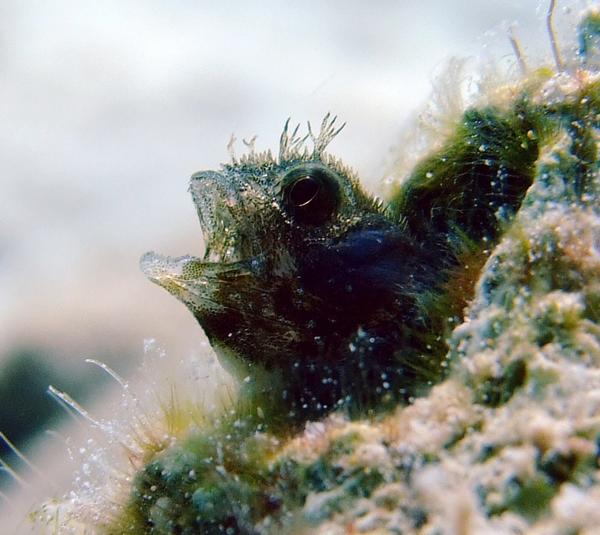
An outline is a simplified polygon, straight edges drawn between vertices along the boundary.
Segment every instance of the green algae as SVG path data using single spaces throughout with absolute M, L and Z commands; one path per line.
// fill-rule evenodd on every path
M 498 108 L 472 109 L 466 111 L 455 133 L 443 149 L 420 164 L 408 180 L 392 193 L 391 210 L 406 214 L 407 224 L 414 234 L 423 240 L 429 240 L 433 234 L 462 244 L 466 238 L 476 241 L 495 238 L 499 230 L 497 215 L 489 207 L 513 206 L 518 204 L 533 175 L 533 165 L 538 155 L 539 131 L 538 123 L 543 122 L 541 110 L 531 104 L 525 94 L 523 100 L 507 111 Z
M 512 396 L 517 388 L 521 387 L 526 382 L 527 368 L 525 361 L 520 358 L 509 363 L 503 371 L 502 375 L 490 378 L 482 382 L 481 386 L 476 390 L 475 397 L 476 402 L 484 404 L 493 407 L 497 407 L 507 402 Z

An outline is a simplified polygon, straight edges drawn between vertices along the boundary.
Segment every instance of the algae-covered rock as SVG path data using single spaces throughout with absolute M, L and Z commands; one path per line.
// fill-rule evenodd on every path
M 586 161 L 577 156 L 578 138 L 558 123 L 547 136 L 535 165 L 535 178 L 519 212 L 484 267 L 465 321 L 453 331 L 450 341 L 453 368 L 449 379 L 432 389 L 428 396 L 376 423 L 345 423 L 333 418 L 323 423 L 317 437 L 309 430 L 280 453 L 285 461 L 321 467 L 322 476 L 336 469 L 336 479 L 317 484 L 302 477 L 299 486 L 308 490 L 307 499 L 294 513 L 295 522 L 304 523 L 305 533 L 343 533 L 350 525 L 356 532 L 379 533 L 594 533 L 598 524 L 598 439 L 600 435 L 600 182 L 596 158 L 597 108 L 586 105 L 584 113 L 570 117 L 588 128 L 595 147 L 588 148 Z M 581 100 L 596 98 L 598 87 L 592 78 L 564 92 L 559 105 L 578 107 Z M 352 437 L 338 456 L 330 457 L 342 437 Z M 563 81 L 550 78 L 531 98 L 536 101 L 549 85 Z M 363 476 L 372 484 L 355 483 Z
M 448 176 L 468 175 L 474 184 L 492 168 L 500 181 L 528 177 L 532 182 L 516 214 L 499 212 L 482 226 L 498 225 L 499 242 L 474 260 L 477 283 L 465 315 L 449 334 L 446 378 L 409 404 L 367 419 L 351 420 L 339 411 L 307 424 L 302 432 L 269 431 L 268 423 L 256 425 L 264 414 L 246 420 L 237 408 L 206 424 L 185 426 L 152 450 L 140 447 L 119 506 L 92 519 L 82 507 L 65 507 L 64 532 L 77 521 L 100 533 L 161 534 L 226 533 L 452 533 L 597 533 L 600 522 L 599 446 L 600 442 L 600 177 L 598 161 L 598 133 L 600 113 L 600 82 L 594 54 L 598 37 L 598 15 L 591 11 L 580 25 L 580 55 L 558 71 L 546 67 L 496 89 L 465 113 L 441 147 L 421 161 L 407 182 L 415 186 L 393 200 L 398 206 L 420 196 L 418 188 L 430 178 L 441 205 L 451 202 L 443 186 Z M 476 188 L 464 202 L 487 203 L 485 191 Z M 472 274 L 456 284 L 463 291 Z

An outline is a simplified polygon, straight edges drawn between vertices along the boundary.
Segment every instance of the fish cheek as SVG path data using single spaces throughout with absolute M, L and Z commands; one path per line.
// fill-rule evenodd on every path
M 273 356 L 274 348 L 281 348 L 282 344 L 273 342 L 281 337 L 281 326 L 274 318 L 273 307 L 269 300 L 270 293 L 257 290 L 261 282 L 250 277 L 241 277 L 236 280 L 219 281 L 214 292 L 212 306 L 208 306 L 192 308 L 192 312 L 202 327 L 225 368 L 243 378 L 248 372 L 248 368 L 255 364 L 265 365 Z
M 247 375 L 251 364 L 248 358 L 248 327 L 244 317 L 235 310 L 226 310 L 217 311 L 194 311 L 194 315 L 204 331 L 220 362 L 226 370 L 241 379 Z

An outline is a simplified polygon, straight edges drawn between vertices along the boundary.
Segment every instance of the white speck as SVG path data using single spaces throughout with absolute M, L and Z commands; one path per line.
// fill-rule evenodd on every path
M 153 338 L 145 338 L 143 342 L 144 350 L 145 354 L 151 351 L 154 347 L 157 341 Z

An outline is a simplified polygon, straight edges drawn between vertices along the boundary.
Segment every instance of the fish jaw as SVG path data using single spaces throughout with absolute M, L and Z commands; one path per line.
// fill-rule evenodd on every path
M 189 255 L 177 257 L 171 257 L 152 252 L 147 252 L 140 258 L 140 268 L 148 279 L 166 290 L 189 307 L 195 314 L 200 314 L 220 311 L 222 307 L 216 298 L 217 282 L 220 274 L 227 269 L 226 265 L 218 263 L 207 263 L 196 257 Z

